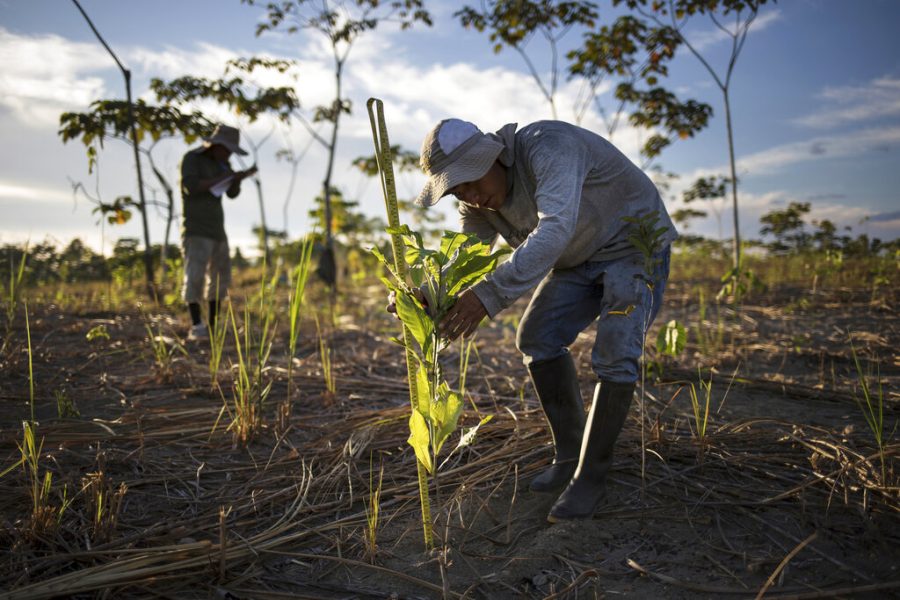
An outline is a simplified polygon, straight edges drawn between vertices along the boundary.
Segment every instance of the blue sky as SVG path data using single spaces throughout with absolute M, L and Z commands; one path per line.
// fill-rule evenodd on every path
M 794 201 L 811 202 L 811 219 L 827 219 L 886 240 L 900 236 L 900 39 L 896 34 L 900 5 L 896 0 L 795 0 L 764 6 L 733 74 L 732 99 L 741 192 L 741 226 L 744 237 L 758 237 L 760 215 Z M 61 111 L 85 111 L 94 99 L 124 97 L 122 78 L 72 3 L 64 0 L 0 0 L 0 156 L 0 243 L 51 238 L 64 243 L 77 235 L 98 249 L 120 236 L 140 236 L 139 221 L 102 231 L 86 200 L 73 200 L 70 181 L 79 181 L 106 200 L 136 192 L 130 150 L 123 144 L 109 141 L 101 154 L 99 176 L 89 175 L 82 145 L 61 143 L 56 132 Z M 391 141 L 414 150 L 433 123 L 450 115 L 470 120 L 487 130 L 550 117 L 550 110 L 517 54 L 508 50 L 494 55 L 486 35 L 462 29 L 452 15 L 462 2 L 428 2 L 436 25 L 403 32 L 388 24 L 364 36 L 351 52 L 346 74 L 346 90 L 355 110 L 343 124 L 334 178 L 347 198 L 359 200 L 364 211 L 374 216 L 384 213 L 379 187 L 350 168 L 351 159 L 373 152 L 364 101 L 371 96 L 384 98 Z M 261 9 L 230 0 L 132 2 L 83 0 L 82 5 L 134 76 L 134 93 L 143 97 L 150 77 L 169 79 L 187 74 L 218 76 L 228 58 L 263 54 L 299 60 L 298 96 L 307 110 L 332 98 L 330 57 L 317 34 L 254 36 Z M 715 109 L 711 125 L 693 139 L 676 143 L 657 160 L 662 169 L 680 175 L 667 195 L 670 211 L 681 207 L 679 193 L 698 176 L 726 172 L 728 162 L 721 95 L 697 60 L 685 52 L 672 66 L 668 87 L 683 95 L 707 102 Z M 309 146 L 309 133 L 299 126 L 277 131 L 259 152 L 269 227 L 284 227 L 284 214 L 292 237 L 309 229 L 305 213 L 321 185 L 326 153 L 313 143 L 300 166 L 298 184 L 285 212 L 290 169 L 273 158 L 276 150 L 289 144 L 299 151 Z M 259 208 L 251 185 L 226 207 L 226 225 L 233 245 L 252 245 L 251 225 L 259 222 Z M 711 23 L 697 20 L 689 32 L 719 69 L 728 55 L 728 44 L 714 37 Z M 713 236 L 731 236 L 730 206 L 720 206 L 706 219 L 691 226 L 691 231 Z M 187 147 L 176 141 L 162 143 L 154 152 L 161 167 L 176 182 L 179 159 Z M 579 83 L 562 81 L 557 99 L 560 119 L 573 120 L 571 105 Z M 620 127 L 611 140 L 637 161 L 638 134 Z M 547 48 L 536 39 L 527 49 L 543 75 L 549 69 Z M 420 174 L 399 177 L 400 196 L 412 197 L 424 181 Z M 257 141 L 273 129 L 264 121 L 243 130 Z M 581 124 L 602 133 L 600 117 L 593 109 Z M 150 234 L 154 242 L 162 241 L 163 220 L 154 215 Z M 562 45 L 577 45 L 580 33 L 572 31 Z M 213 112 L 219 119 L 237 124 L 234 116 Z M 452 203 L 445 199 L 438 208 L 447 215 Z M 601 16 L 613 13 L 600 1 Z

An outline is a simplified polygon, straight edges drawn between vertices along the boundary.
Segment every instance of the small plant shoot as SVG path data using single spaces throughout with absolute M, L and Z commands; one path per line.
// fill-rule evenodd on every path
M 403 241 L 404 258 L 414 287 L 410 287 L 378 249 L 371 250 L 393 277 L 381 279 L 395 295 L 397 315 L 412 336 L 412 347 L 406 346 L 400 339 L 394 340 L 413 352 L 416 361 L 415 380 L 417 399 L 409 421 L 410 436 L 408 441 L 420 462 L 432 476 L 436 476 L 437 458 L 444 444 L 454 431 L 463 408 L 463 397 L 451 388 L 442 375 L 440 353 L 450 344 L 441 335 L 441 321 L 460 293 L 492 271 L 508 250 L 491 251 L 491 247 L 472 235 L 454 232 L 444 232 L 438 250 L 427 249 L 420 234 L 403 226 L 388 232 L 399 234 Z M 474 430 L 469 430 L 465 438 L 470 442 L 474 437 Z M 476 428 L 488 420 L 484 418 Z

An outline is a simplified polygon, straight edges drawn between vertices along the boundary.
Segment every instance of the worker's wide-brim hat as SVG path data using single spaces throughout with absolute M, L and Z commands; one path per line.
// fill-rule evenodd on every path
M 213 145 L 220 145 L 226 148 L 233 153 L 244 155 L 248 154 L 239 144 L 240 135 L 239 130 L 233 127 L 225 125 L 218 125 L 210 137 L 204 139 L 204 145 L 207 149 Z
M 455 186 L 481 179 L 497 159 L 504 147 L 501 142 L 482 132 L 472 123 L 458 119 L 452 118 L 441 121 L 429 133 L 423 142 L 421 152 L 420 165 L 428 177 L 426 184 L 416 199 L 418 205 L 427 207 L 435 204 Z

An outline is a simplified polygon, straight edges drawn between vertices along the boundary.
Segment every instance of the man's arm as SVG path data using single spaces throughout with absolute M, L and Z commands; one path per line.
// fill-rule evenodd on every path
M 518 246 L 506 261 L 484 280 L 472 288 L 491 317 L 510 305 L 519 297 L 535 287 L 547 274 L 567 247 L 575 231 L 582 190 L 588 171 L 588 152 L 570 139 L 546 136 L 527 156 L 536 181 L 535 201 L 539 220 L 537 225 L 522 244 Z
M 235 178 L 228 190 L 229 197 L 234 197 L 240 192 L 240 181 L 249 176 L 253 175 L 257 170 L 255 165 L 244 171 L 234 172 L 230 170 L 214 177 L 206 178 L 201 178 L 199 165 L 195 155 L 187 154 L 182 162 L 182 189 L 189 194 L 201 193 L 209 191 L 210 189 L 231 177 Z M 231 190 L 235 190 L 233 195 Z
M 231 185 L 226 192 L 229 198 L 235 198 L 240 192 L 240 185 L 242 180 L 255 174 L 258 170 L 255 164 L 249 168 L 245 170 L 233 173 L 234 179 Z

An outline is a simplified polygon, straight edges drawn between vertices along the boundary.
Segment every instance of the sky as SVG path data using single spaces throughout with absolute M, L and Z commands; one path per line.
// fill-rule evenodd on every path
M 828 219 L 850 232 L 888 240 L 900 237 L 900 140 L 900 2 L 893 0 L 785 0 L 763 6 L 736 64 L 731 82 L 731 105 L 739 182 L 741 233 L 744 238 L 759 238 L 760 216 L 794 202 L 810 202 L 808 221 Z M 57 133 L 61 112 L 86 112 L 94 100 L 125 98 L 123 76 L 69 0 L 0 0 L 0 227 L 0 244 L 49 240 L 63 245 L 77 236 L 97 250 L 110 251 L 115 238 L 142 235 L 138 216 L 124 226 L 102 225 L 89 198 L 72 190 L 75 184 L 107 203 L 122 195 L 137 196 L 132 150 L 120 141 L 108 140 L 100 152 L 98 167 L 90 174 L 84 146 L 78 140 L 63 144 Z M 374 153 L 365 102 L 370 97 L 382 98 L 391 142 L 417 152 L 426 133 L 442 118 L 459 117 L 491 132 L 512 121 L 521 124 L 552 117 L 550 108 L 519 54 L 507 49 L 495 54 L 487 35 L 464 29 L 454 15 L 464 2 L 425 0 L 435 25 L 402 30 L 388 22 L 360 37 L 350 52 L 345 71 L 345 94 L 352 102 L 352 114 L 342 121 L 333 182 L 369 216 L 385 215 L 380 186 L 351 166 L 354 158 Z M 260 55 L 298 60 L 295 88 L 307 116 L 334 97 L 332 57 L 322 35 L 311 31 L 254 34 L 265 10 L 236 0 L 125 2 L 118 0 L 80 0 L 96 27 L 132 74 L 134 96 L 153 101 L 148 85 L 151 78 L 172 79 L 185 75 L 219 77 L 228 59 Z M 218 121 L 241 127 L 243 146 L 257 145 L 267 224 L 296 238 L 311 229 L 306 213 L 321 188 L 328 156 L 297 121 L 289 129 L 265 119 L 250 124 L 212 104 L 196 105 Z M 711 104 L 714 113 L 709 126 L 693 138 L 676 142 L 655 161 L 662 171 L 677 175 L 663 194 L 670 212 L 684 207 L 680 193 L 700 176 L 728 173 L 727 139 L 721 90 L 696 58 L 684 51 L 674 61 L 664 85 L 678 94 Z M 251 227 L 260 222 L 260 205 L 253 185 L 245 185 L 239 198 L 226 201 L 226 226 L 232 245 L 248 249 L 255 245 Z M 687 35 L 717 72 L 723 74 L 731 43 L 706 19 L 696 19 Z M 727 238 L 733 233 L 729 204 L 712 203 L 708 217 L 691 223 L 687 232 Z M 157 165 L 177 187 L 180 158 L 189 147 L 180 140 L 163 140 L 153 150 Z M 561 77 L 557 94 L 558 119 L 573 121 L 581 82 Z M 611 107 L 611 90 L 606 86 L 579 124 L 604 135 L 606 130 L 597 106 Z M 637 163 L 641 133 L 625 124 L 610 139 Z M 537 37 L 526 47 L 539 75 L 548 81 L 550 49 Z M 398 194 L 412 199 L 425 181 L 421 173 L 398 174 Z M 275 156 L 286 147 L 303 156 L 290 194 L 291 167 Z M 151 208 L 151 241 L 162 242 L 165 218 Z M 561 43 L 563 50 L 578 46 L 582 32 L 572 30 Z M 437 207 L 452 228 L 453 200 L 445 199 Z M 148 199 L 163 197 L 144 167 Z M 600 0 L 601 22 L 617 14 Z M 268 85 L 286 83 L 271 76 L 259 82 Z

